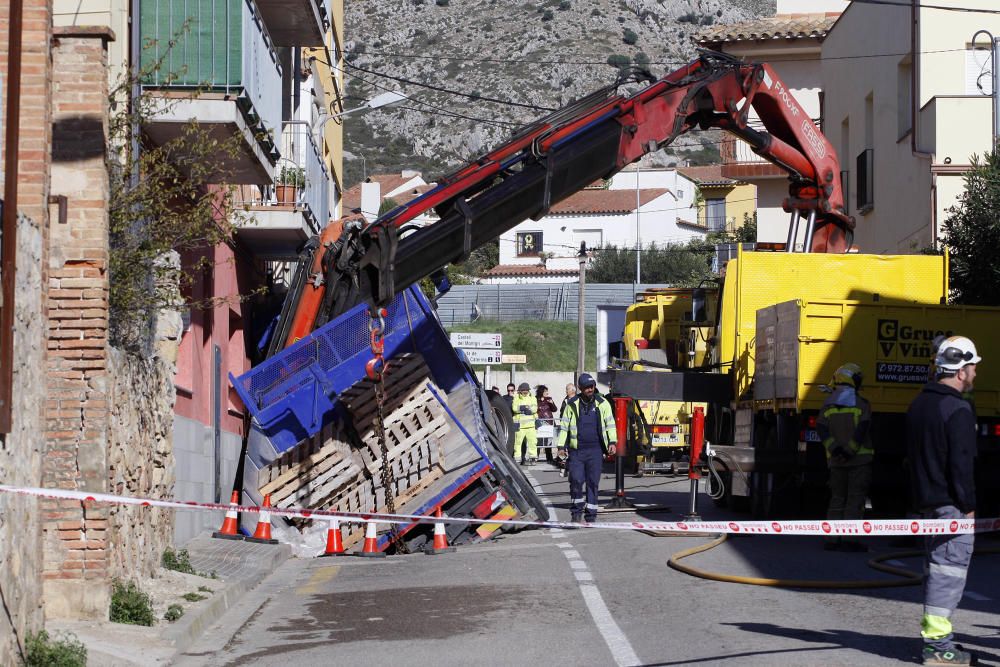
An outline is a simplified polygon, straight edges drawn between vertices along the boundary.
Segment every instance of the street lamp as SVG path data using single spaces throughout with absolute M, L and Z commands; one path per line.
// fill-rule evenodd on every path
M 336 114 L 331 115 L 324 119 L 321 123 L 341 118 L 347 115 L 366 110 L 395 105 L 400 103 L 410 98 L 398 91 L 387 91 L 372 98 L 362 105 L 354 108 L 345 110 Z

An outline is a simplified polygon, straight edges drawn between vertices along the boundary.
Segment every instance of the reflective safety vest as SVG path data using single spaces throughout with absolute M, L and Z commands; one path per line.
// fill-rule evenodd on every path
M 872 460 L 873 450 L 870 438 L 871 410 L 869 402 L 850 388 L 839 385 L 832 396 L 827 399 L 820 411 L 817 420 L 817 430 L 826 452 L 828 461 L 831 466 L 852 466 L 869 464 Z
M 562 413 L 558 442 L 558 446 L 561 450 L 565 448 L 578 449 L 578 437 L 577 426 L 579 418 L 581 395 L 576 395 L 568 401 Z M 617 430 L 610 401 L 595 393 L 594 398 L 598 413 L 598 429 L 603 450 L 607 451 L 608 445 L 617 445 Z
M 519 430 L 535 429 L 535 421 L 538 417 L 537 399 L 533 395 L 529 395 L 522 397 L 519 393 L 515 395 L 512 403 L 513 419 Z M 527 407 L 526 411 L 521 410 L 522 407 Z M 523 413 L 528 411 L 528 415 Z

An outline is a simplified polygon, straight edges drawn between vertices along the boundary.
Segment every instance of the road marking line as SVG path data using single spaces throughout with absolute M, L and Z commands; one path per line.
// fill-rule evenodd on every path
M 990 601 L 992 598 L 975 592 L 966 590 L 964 595 L 973 600 L 980 601 Z
M 296 594 L 301 595 L 307 595 L 317 593 L 322 585 L 333 579 L 339 572 L 341 566 L 327 566 L 318 568 L 315 570 L 309 580 L 303 585 L 296 589 Z
M 638 666 L 642 664 L 627 638 L 618 625 L 604 601 L 589 569 L 577 551 L 573 550 L 571 543 L 561 542 L 556 544 L 563 550 L 578 582 L 578 586 L 592 618 L 618 667 L 629 667 Z M 543 502 L 548 509 L 550 520 L 554 520 L 556 516 L 555 508 L 543 497 Z M 524 473 L 532 484 L 536 483 L 529 472 Z
M 892 559 L 893 560 L 888 560 L 884 561 L 886 564 L 891 565 L 897 567 L 905 567 L 905 563 L 902 562 L 898 560 Z

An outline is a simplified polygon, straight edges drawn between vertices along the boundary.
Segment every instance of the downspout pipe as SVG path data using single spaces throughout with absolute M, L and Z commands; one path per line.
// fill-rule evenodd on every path
M 9 0 L 8 63 L 4 176 L 5 180 L 2 219 L 0 226 L 2 233 L 2 248 L 0 252 L 0 273 L 2 277 L 2 302 L 0 306 L 0 433 L 7 434 L 12 432 L 12 390 L 13 369 L 17 235 L 17 190 L 19 174 L 19 145 L 20 101 L 22 58 L 23 0 Z

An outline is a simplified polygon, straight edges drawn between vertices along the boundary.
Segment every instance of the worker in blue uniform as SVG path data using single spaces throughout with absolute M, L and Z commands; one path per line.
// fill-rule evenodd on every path
M 562 414 L 558 445 L 561 457 L 568 450 L 569 455 L 567 466 L 569 473 L 571 504 L 571 518 L 574 523 L 580 523 L 584 518 L 589 523 L 595 522 L 598 508 L 598 491 L 604 455 L 616 453 L 617 433 L 611 402 L 596 392 L 596 382 L 591 375 L 584 373 L 578 379 L 579 394 L 569 399 Z

